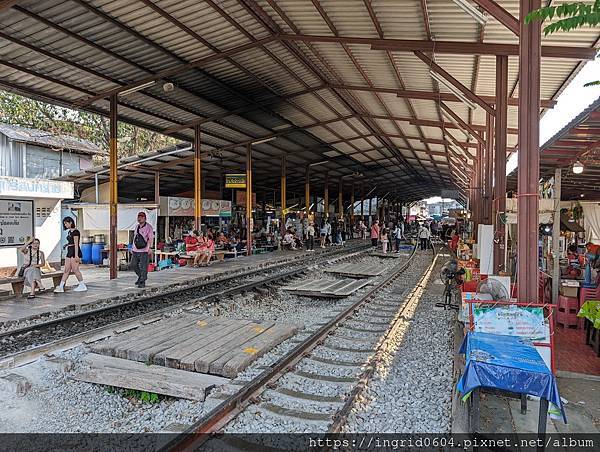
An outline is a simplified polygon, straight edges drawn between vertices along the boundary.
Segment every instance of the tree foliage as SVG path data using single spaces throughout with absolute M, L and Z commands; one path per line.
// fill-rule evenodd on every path
M 537 20 L 541 21 L 552 20 L 556 17 L 560 19 L 545 26 L 543 32 L 547 35 L 560 31 L 568 31 L 586 26 L 597 26 L 600 22 L 600 0 L 595 0 L 593 4 L 580 2 L 570 3 L 566 3 L 556 6 L 543 7 L 528 14 L 525 19 L 526 25 Z
M 554 20 L 555 16 L 558 20 L 547 25 L 543 30 L 545 36 L 560 31 L 569 31 L 587 26 L 593 27 L 600 24 L 600 0 L 595 0 L 593 4 L 580 2 L 566 3 L 556 6 L 550 6 L 541 8 L 533 11 L 528 14 L 525 19 L 526 24 L 536 21 Z M 600 80 L 584 83 L 585 87 L 600 85 Z
M 106 151 L 109 146 L 109 121 L 106 117 L 89 112 L 69 109 L 31 99 L 12 93 L 0 90 L 0 122 L 20 126 L 43 130 L 55 134 L 63 134 L 90 141 Z M 122 122 L 118 123 L 118 157 L 121 158 L 144 153 L 155 150 L 177 143 L 177 139 Z

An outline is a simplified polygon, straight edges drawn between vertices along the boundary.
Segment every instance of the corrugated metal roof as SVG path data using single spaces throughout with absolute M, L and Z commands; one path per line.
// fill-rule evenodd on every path
M 70 136 L 52 133 L 47 131 L 8 124 L 0 123 L 0 133 L 6 136 L 11 140 L 25 143 L 29 143 L 58 150 L 74 151 L 80 153 L 94 155 L 106 155 L 107 151 L 103 150 L 93 143 L 87 140 L 80 139 Z
M 329 163 L 314 168 L 317 181 L 322 173 L 350 176 L 359 166 L 370 188 L 394 192 L 405 201 L 439 193 L 441 188 L 452 188 L 450 160 L 441 129 L 435 125 L 442 120 L 437 99 L 397 98 L 396 90 L 450 93 L 431 78 L 426 64 L 410 52 L 372 50 L 369 43 L 309 42 L 274 39 L 261 45 L 260 40 L 283 33 L 334 37 L 399 39 L 518 44 L 518 38 L 491 16 L 483 29 L 449 0 L 135 0 L 23 0 L 0 15 L 0 87 L 33 97 L 67 105 L 175 67 L 258 42 L 255 46 L 158 79 L 156 85 L 118 99 L 120 119 L 189 140 L 194 136 L 189 124 L 200 120 L 206 165 L 214 165 L 214 155 L 221 155 L 221 167 L 243 167 L 246 142 L 268 136 L 295 125 L 296 129 L 256 148 L 255 168 L 258 178 L 272 188 L 278 186 L 279 156 L 286 154 L 300 177 L 287 179 L 291 189 L 301 189 L 303 166 L 329 157 Z M 478 95 L 495 96 L 495 56 L 449 55 L 433 51 L 434 61 Z M 577 60 L 543 58 L 541 90 L 543 99 L 554 99 L 579 66 Z M 584 29 L 543 38 L 543 45 L 597 46 L 598 30 Z M 470 112 L 462 103 L 448 101 L 448 105 L 465 121 L 481 127 L 486 122 L 483 108 Z M 509 57 L 509 94 L 518 97 L 518 56 Z M 84 108 L 106 115 L 108 101 L 99 99 Z M 519 0 L 504 0 L 500 5 L 517 17 Z M 508 127 L 517 128 L 517 107 L 508 108 Z M 162 89 L 163 82 L 173 82 L 177 89 L 166 94 Z M 508 135 L 509 148 L 516 146 L 516 135 Z M 454 136 L 463 139 L 459 131 L 451 129 Z

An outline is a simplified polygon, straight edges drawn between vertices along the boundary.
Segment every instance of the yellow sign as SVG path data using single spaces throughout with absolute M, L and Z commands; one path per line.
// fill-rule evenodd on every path
M 225 188 L 246 188 L 246 174 L 225 174 Z

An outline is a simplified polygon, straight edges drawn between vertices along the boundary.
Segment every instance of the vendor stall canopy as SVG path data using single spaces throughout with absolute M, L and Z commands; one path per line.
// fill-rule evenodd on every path
M 326 171 L 331 180 L 364 181 L 367 190 L 377 187 L 373 195 L 396 194 L 405 202 L 439 194 L 442 189 L 459 189 L 463 198 L 470 178 L 476 144 L 471 135 L 465 135 L 448 117 L 443 104 L 476 131 L 484 131 L 486 108 L 471 109 L 444 80 L 430 76 L 431 57 L 445 72 L 493 106 L 495 91 L 495 55 L 509 55 L 508 147 L 516 146 L 518 74 L 518 24 L 504 16 L 504 25 L 491 15 L 483 26 L 451 0 L 5 0 L 0 1 L 0 87 L 37 99 L 108 115 L 107 95 L 120 89 L 118 119 L 192 142 L 194 125 L 200 125 L 204 168 L 210 172 L 243 169 L 246 143 L 253 143 L 255 181 L 267 187 L 278 187 L 280 156 L 287 155 L 288 190 L 300 189 L 307 164 L 328 161 L 311 169 L 311 186 L 322 187 Z M 542 106 L 547 109 L 585 59 L 593 58 L 598 36 L 597 30 L 588 28 L 543 37 L 541 90 Z M 187 177 L 192 155 L 184 153 L 153 168 Z M 508 14 L 518 18 L 519 1 L 507 0 L 500 2 Z M 479 0 L 475 3 L 494 6 L 495 2 Z

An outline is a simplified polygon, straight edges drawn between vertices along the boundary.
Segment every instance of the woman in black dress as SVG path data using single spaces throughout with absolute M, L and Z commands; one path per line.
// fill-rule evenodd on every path
M 73 290 L 78 292 L 88 290 L 83 280 L 83 277 L 79 269 L 79 266 L 81 262 L 82 254 L 80 243 L 81 236 L 80 232 L 76 229 L 74 220 L 70 217 L 65 217 L 63 220 L 63 228 L 68 231 L 66 248 L 67 252 L 65 259 L 65 263 L 64 272 L 60 284 L 55 288 L 54 293 L 60 293 L 64 292 L 64 286 L 70 274 L 73 273 L 76 277 L 79 283 L 79 285 Z

